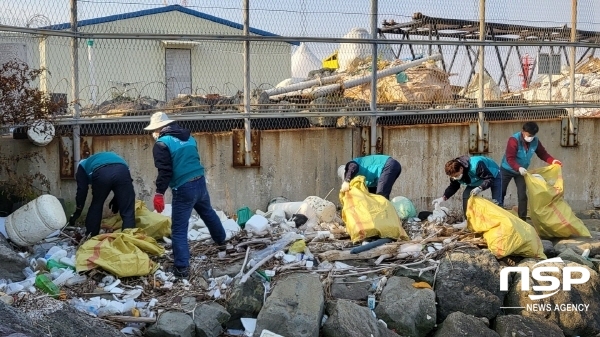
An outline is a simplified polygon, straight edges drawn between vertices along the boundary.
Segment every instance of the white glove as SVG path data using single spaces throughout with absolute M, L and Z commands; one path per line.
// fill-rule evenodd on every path
M 349 191 L 350 186 L 349 182 L 344 181 L 342 185 L 341 186 L 340 192 L 344 193 Z
M 475 187 L 477 188 L 472 189 L 470 193 L 471 196 L 475 196 L 482 192 L 482 189 L 479 187 Z
M 439 198 L 438 198 L 434 200 L 433 199 L 432 205 L 440 204 L 444 201 L 446 200 L 442 197 L 441 197 Z
M 519 169 L 519 173 L 523 176 L 525 176 L 527 173 L 527 169 L 523 168 L 525 167 L 520 167 Z

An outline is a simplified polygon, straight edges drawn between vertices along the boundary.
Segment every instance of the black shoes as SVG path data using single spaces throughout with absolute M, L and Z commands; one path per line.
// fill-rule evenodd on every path
M 183 278 L 187 279 L 189 276 L 189 268 L 185 267 L 177 267 L 173 266 L 173 270 L 172 271 L 174 276 L 178 278 Z

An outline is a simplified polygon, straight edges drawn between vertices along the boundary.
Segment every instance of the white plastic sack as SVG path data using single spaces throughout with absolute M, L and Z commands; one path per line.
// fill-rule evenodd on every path
M 441 207 L 438 202 L 437 204 L 436 202 L 435 207 L 435 208 L 432 215 L 429 216 L 427 220 L 430 222 L 435 223 L 444 223 L 446 220 L 449 213 L 449 209 L 445 207 Z
M 338 57 L 339 71 L 345 71 L 352 62 L 357 58 L 364 58 L 372 56 L 372 46 L 369 44 L 341 43 L 338 52 Z M 370 39 L 371 37 L 370 33 L 365 28 L 352 28 L 343 38 L 356 39 Z M 396 59 L 390 45 L 386 44 L 378 46 L 378 58 L 390 61 Z
M 301 43 L 300 45 L 293 54 L 291 58 L 291 70 L 292 78 L 307 78 L 310 71 L 321 69 L 321 63 L 319 60 L 306 45 L 305 43 Z

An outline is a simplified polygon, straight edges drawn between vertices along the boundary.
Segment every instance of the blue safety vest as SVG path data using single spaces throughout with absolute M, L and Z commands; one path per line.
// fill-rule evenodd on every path
M 467 185 L 462 179 L 458 181 L 463 185 L 466 185 L 475 187 L 480 186 L 484 181 L 478 176 L 476 172 L 478 163 L 483 161 L 484 163 L 495 179 L 499 173 L 499 166 L 491 159 L 487 157 L 483 156 L 474 156 L 469 158 L 469 169 L 467 173 L 469 177 L 471 182 Z
M 157 142 L 164 142 L 171 154 L 173 174 L 170 181 L 169 186 L 172 189 L 176 189 L 193 178 L 205 175 L 204 174 L 204 168 L 200 162 L 200 157 L 198 153 L 196 142 L 194 138 L 190 136 L 187 141 L 183 141 L 176 137 L 166 135 L 158 138 Z
M 531 160 L 537 149 L 538 145 L 538 138 L 535 136 L 533 141 L 529 143 L 529 147 L 526 151 L 524 145 L 525 141 L 521 138 L 521 132 L 518 132 L 511 136 L 516 139 L 518 143 L 517 153 L 516 160 L 519 165 L 527 169 L 529 167 Z M 519 172 L 514 171 L 508 163 L 506 159 L 506 153 L 503 157 L 501 167 L 513 173 L 516 174 Z
M 79 164 L 84 170 L 90 180 L 92 175 L 95 170 L 103 166 L 111 164 L 122 164 L 128 166 L 125 160 L 117 154 L 113 152 L 100 152 L 80 161 Z
M 390 157 L 386 155 L 370 155 L 368 156 L 360 157 L 352 159 L 359 165 L 358 175 L 365 176 L 365 185 L 368 187 L 376 187 L 378 183 L 378 180 L 383 170 L 385 164 Z

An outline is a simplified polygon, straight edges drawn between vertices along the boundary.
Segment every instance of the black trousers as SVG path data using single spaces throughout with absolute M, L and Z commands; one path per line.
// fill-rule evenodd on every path
M 395 182 L 401 174 L 401 167 L 400 163 L 396 160 L 390 157 L 385 163 L 381 174 L 378 180 L 378 183 L 376 187 L 368 187 L 369 192 L 383 196 L 389 200 L 390 195 L 392 189 Z
M 527 212 L 527 206 L 528 200 L 526 190 L 526 186 L 524 177 L 518 173 L 513 173 L 501 167 L 502 183 L 502 202 L 504 200 L 508 186 L 512 179 L 514 179 L 517 188 L 518 206 L 518 215 L 522 220 L 526 220 Z
M 119 212 L 123 222 L 122 229 L 135 228 L 135 194 L 130 173 L 128 167 L 122 164 L 111 164 L 96 169 L 92 174 L 92 199 L 85 222 L 86 226 L 86 234 L 90 234 L 94 236 L 99 234 L 104 203 L 111 191 L 114 193 L 115 201 L 119 208 Z

